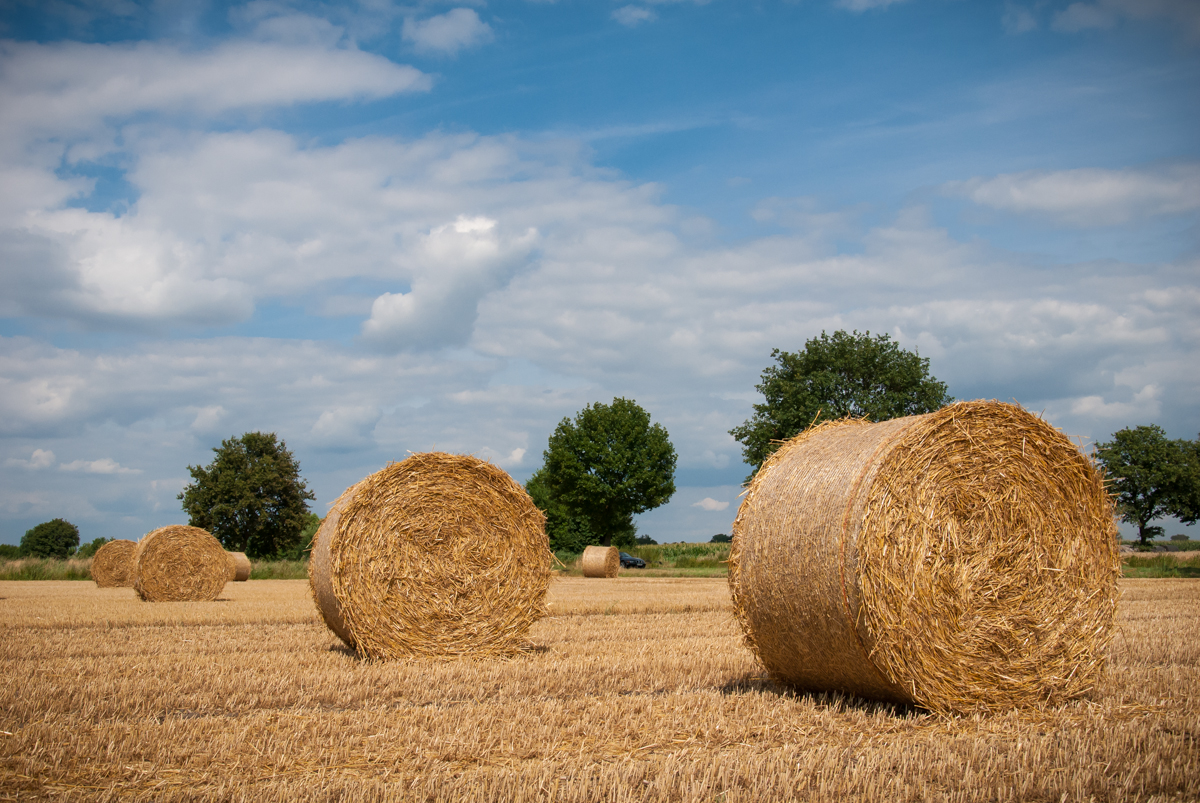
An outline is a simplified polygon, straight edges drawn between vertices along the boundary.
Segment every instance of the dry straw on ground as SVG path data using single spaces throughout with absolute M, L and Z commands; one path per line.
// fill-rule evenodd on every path
M 584 577 L 599 578 L 614 578 L 618 576 L 620 568 L 619 550 L 615 547 L 595 546 L 587 546 L 580 560 Z
M 98 587 L 131 587 L 134 582 L 134 556 L 137 549 L 137 542 L 122 539 L 107 542 L 98 549 L 93 557 L 91 565 L 91 574 Z
M 313 594 L 324 620 L 337 635 L 363 655 L 376 658 L 513 654 L 526 646 L 529 627 L 546 612 L 545 597 L 549 581 L 551 557 L 542 514 L 519 484 L 501 469 L 471 456 L 424 452 L 389 466 L 348 489 L 337 501 L 315 537 L 309 575 Z
M 991 710 L 1065 700 L 1090 693 L 1101 679 L 1115 611 L 1120 564 L 1111 504 L 1097 469 L 1062 433 L 1016 406 L 991 402 L 962 402 L 933 413 L 874 424 L 846 419 L 819 425 L 790 440 L 765 462 L 748 490 L 735 522 L 729 580 L 737 615 L 749 643 L 775 679 L 801 688 L 842 691 L 945 711 Z
M 250 576 L 252 568 L 251 562 L 244 552 L 228 552 L 229 574 L 228 579 L 232 581 L 241 582 L 247 581 Z
M 155 602 L 164 601 L 206 601 L 215 599 L 224 587 L 229 575 L 229 562 L 225 551 L 217 539 L 204 529 L 184 525 L 172 525 L 155 530 L 143 537 L 138 544 L 134 559 L 135 569 L 134 589 L 143 600 Z

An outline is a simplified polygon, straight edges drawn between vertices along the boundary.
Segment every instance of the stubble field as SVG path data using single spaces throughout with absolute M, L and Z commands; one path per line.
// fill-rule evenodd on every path
M 551 615 L 534 626 L 531 651 L 513 660 L 362 662 L 320 623 L 303 581 L 228 583 L 218 602 L 142 604 L 129 589 L 99 589 L 89 582 L 0 582 L 0 672 L 0 799 L 191 800 L 562 800 L 566 801 L 769 800 L 1196 800 L 1200 793 L 1200 580 L 1126 580 L 1108 682 L 1094 698 L 1060 708 L 988 717 L 945 717 L 830 695 L 798 694 L 772 686 L 741 642 L 724 579 L 623 578 L 614 581 L 559 578 L 550 586 Z

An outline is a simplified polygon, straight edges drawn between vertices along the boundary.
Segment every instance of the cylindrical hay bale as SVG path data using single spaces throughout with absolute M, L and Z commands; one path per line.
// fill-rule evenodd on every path
M 154 530 L 141 539 L 135 553 L 135 570 L 134 589 L 143 600 L 155 602 L 164 601 L 207 601 L 215 599 L 224 587 L 229 575 L 229 561 L 226 553 L 217 539 L 204 529 L 183 525 L 173 525 Z
M 243 582 L 249 579 L 252 568 L 251 562 L 244 552 L 228 552 L 229 572 L 228 578 L 230 581 Z
M 131 540 L 121 539 L 107 542 L 98 549 L 93 557 L 91 565 L 91 574 L 98 587 L 132 587 L 134 582 L 134 556 L 138 544 Z
M 426 452 L 392 464 L 347 490 L 336 502 L 314 538 L 309 570 L 313 595 L 325 621 L 340 638 L 368 658 L 483 656 L 511 654 L 525 648 L 529 627 L 546 612 L 545 600 L 552 560 L 542 514 L 519 484 L 502 470 L 475 457 Z
M 832 690 L 914 704 L 936 711 L 996 710 L 1061 701 L 1089 693 L 1101 678 L 1115 611 L 1120 563 L 1111 503 L 1098 470 L 1064 435 L 1018 406 L 983 401 L 956 403 L 936 412 L 878 423 L 846 420 L 816 426 L 786 443 L 765 462 L 748 489 L 734 524 L 729 580 L 737 616 L 751 647 L 777 682 L 813 690 Z
M 599 578 L 614 578 L 618 576 L 620 569 L 620 562 L 619 551 L 616 547 L 594 546 L 586 546 L 581 559 L 581 563 L 584 577 Z

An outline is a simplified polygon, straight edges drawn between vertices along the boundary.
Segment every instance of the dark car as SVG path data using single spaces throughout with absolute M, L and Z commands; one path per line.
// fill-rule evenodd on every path
M 619 552 L 620 562 L 622 568 L 645 568 L 646 564 L 644 560 L 630 555 L 624 552 Z

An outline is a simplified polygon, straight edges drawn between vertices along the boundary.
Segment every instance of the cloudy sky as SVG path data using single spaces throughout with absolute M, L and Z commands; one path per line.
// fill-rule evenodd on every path
M 0 542 L 15 543 L 36 522 L 64 516 L 91 537 L 132 537 L 185 519 L 175 495 L 221 440 L 252 430 L 275 431 L 296 454 L 322 513 L 346 486 L 412 451 L 472 452 L 527 480 L 556 424 L 591 402 L 632 397 L 668 430 L 679 454 L 678 492 L 669 505 L 639 518 L 640 530 L 660 540 L 703 540 L 729 529 L 746 469 L 728 429 L 747 419 L 772 348 L 796 350 L 824 329 L 884 332 L 925 357 L 956 398 L 1015 400 L 1088 445 L 1124 427 L 1157 422 L 1174 438 L 1200 432 L 1200 10 L 1195 0 L 624 0 L 362 1 L 358 3 L 0 0 Z

